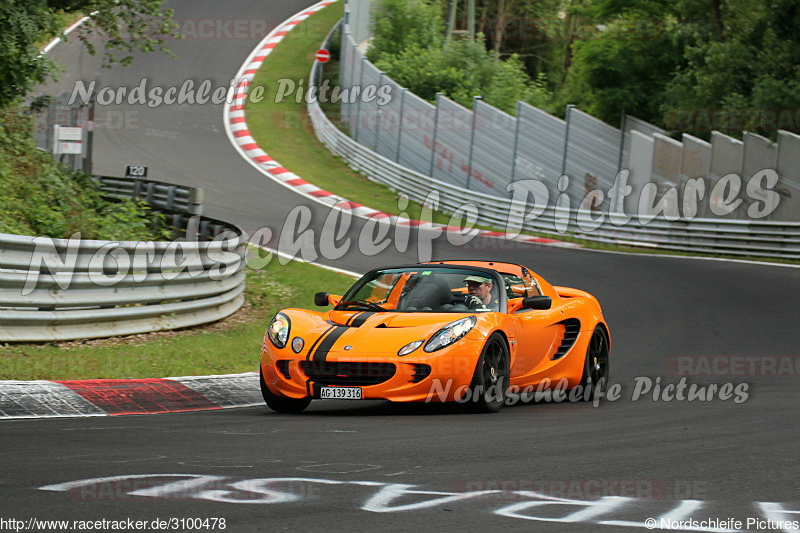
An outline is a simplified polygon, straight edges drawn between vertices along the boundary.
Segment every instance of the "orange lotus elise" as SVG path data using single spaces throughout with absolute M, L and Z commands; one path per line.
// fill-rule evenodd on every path
M 553 286 L 523 265 L 482 261 L 441 261 L 376 269 L 365 274 L 342 296 L 316 293 L 316 306 L 334 306 L 326 312 L 287 308 L 276 314 L 267 327 L 261 350 L 261 388 L 268 407 L 279 412 L 301 412 L 314 399 L 382 399 L 397 402 L 462 402 L 482 411 L 494 412 L 520 396 L 517 392 L 540 391 L 543 385 L 555 384 L 585 399 L 606 386 L 608 380 L 610 335 L 598 301 L 588 293 L 575 289 Z

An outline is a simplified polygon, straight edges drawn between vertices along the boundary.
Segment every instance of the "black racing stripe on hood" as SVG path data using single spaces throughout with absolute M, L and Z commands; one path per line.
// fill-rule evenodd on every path
M 376 312 L 369 311 L 367 312 L 363 312 L 353 316 L 349 322 L 348 326 L 355 327 L 359 327 L 365 323 L 367 319 L 369 319 Z
M 324 338 L 317 348 L 311 355 L 311 362 L 324 362 L 329 352 L 335 343 L 336 343 L 343 333 L 349 329 L 347 326 L 335 326 L 331 332 Z
M 340 326 L 333 324 L 329 328 L 324 331 L 314 342 L 308 352 L 306 356 L 306 361 L 309 361 L 311 359 L 316 348 L 322 339 L 330 332 L 335 328 Z
M 350 326 L 354 319 L 364 312 L 357 312 L 359 313 L 355 313 L 349 317 L 345 323 L 345 326 Z

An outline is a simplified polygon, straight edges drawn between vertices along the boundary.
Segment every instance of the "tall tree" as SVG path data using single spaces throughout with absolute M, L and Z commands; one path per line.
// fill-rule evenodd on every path
M 665 114 L 678 110 L 721 111 L 718 116 L 740 116 L 741 120 L 726 131 L 737 134 L 744 128 L 770 135 L 778 129 L 800 131 L 800 127 L 795 118 L 795 110 L 800 109 L 800 6 L 796 0 L 710 0 L 714 4 L 719 3 L 719 16 L 716 9 L 712 9 L 713 20 L 708 24 L 717 31 L 703 31 L 698 28 L 688 37 L 689 41 L 685 54 L 686 60 L 667 87 L 663 109 Z M 724 122 L 713 126 L 726 130 Z M 703 4 L 698 0 L 694 0 L 692 4 Z M 696 133 L 708 136 L 708 131 Z M 792 119 L 780 121 L 781 116 Z
M 41 54 L 37 45 L 59 34 L 64 14 L 91 13 L 88 21 L 84 24 L 79 38 L 85 43 L 91 53 L 98 53 L 90 39 L 93 35 L 102 35 L 104 39 L 103 53 L 105 66 L 117 61 L 127 65 L 132 59 L 131 53 L 136 50 L 149 51 L 159 48 L 166 51 L 166 36 L 176 36 L 177 25 L 172 20 L 173 11 L 162 7 L 163 0 L 3 0 L 0 4 L 0 108 L 25 95 L 35 85 L 42 82 L 56 71 L 56 64 Z

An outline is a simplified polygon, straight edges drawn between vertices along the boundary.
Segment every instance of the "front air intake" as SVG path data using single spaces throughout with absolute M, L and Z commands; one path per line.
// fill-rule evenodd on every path
M 356 362 L 300 361 L 300 367 L 303 373 L 311 380 L 322 385 L 368 386 L 382 383 L 394 376 L 397 367 L 392 363 Z
M 432 370 L 430 365 L 424 364 L 417 364 L 412 365 L 414 369 L 414 373 L 410 382 L 413 383 L 418 383 L 420 382 L 430 375 Z

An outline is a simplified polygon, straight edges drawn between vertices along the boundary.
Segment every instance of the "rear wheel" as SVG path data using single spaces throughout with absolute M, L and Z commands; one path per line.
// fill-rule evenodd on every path
M 508 347 L 503 336 L 498 333 L 494 333 L 485 344 L 475 370 L 470 389 L 471 393 L 469 406 L 479 412 L 496 412 L 501 408 L 505 401 L 508 389 L 510 376 L 510 357 Z
M 291 398 L 277 395 L 271 392 L 267 386 L 264 380 L 263 370 L 260 370 L 260 384 L 262 395 L 268 407 L 274 411 L 281 413 L 300 413 L 310 404 L 311 398 L 307 397 L 299 399 Z
M 597 390 L 604 392 L 608 388 L 609 370 L 609 346 L 607 338 L 602 326 L 598 325 L 594 330 L 591 337 L 587 351 L 582 378 L 580 384 L 584 399 L 591 399 Z M 584 393 L 589 386 L 591 390 L 589 394 Z

